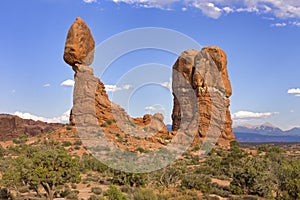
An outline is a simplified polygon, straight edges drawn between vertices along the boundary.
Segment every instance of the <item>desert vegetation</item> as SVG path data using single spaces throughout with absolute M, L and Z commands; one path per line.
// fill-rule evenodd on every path
M 13 142 L 7 147 L 0 147 L 0 153 L 1 159 L 0 164 L 1 180 L 0 199 L 47 199 L 51 200 L 56 198 L 73 199 L 132 200 L 169 200 L 208 199 L 300 199 L 300 169 L 299 150 L 290 151 L 274 145 L 261 145 L 252 149 L 242 149 L 238 142 L 232 141 L 230 151 L 219 148 L 212 150 L 208 156 L 200 159 L 197 153 L 200 148 L 193 148 L 189 151 L 185 152 L 181 159 L 174 162 L 166 168 L 146 174 L 131 174 L 109 168 L 97 160 L 85 150 L 79 139 L 75 138 L 74 142 L 60 141 L 36 137 L 36 141 L 28 145 L 25 139 L 18 143 Z M 75 150 L 75 146 L 81 150 Z M 77 153 L 82 150 L 82 154 Z

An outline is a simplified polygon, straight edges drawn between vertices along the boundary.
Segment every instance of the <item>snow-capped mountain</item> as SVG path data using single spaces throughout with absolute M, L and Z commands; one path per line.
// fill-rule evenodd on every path
M 277 127 L 269 123 L 266 123 L 261 125 L 255 126 L 247 124 L 243 125 L 238 125 L 232 128 L 235 134 L 237 140 L 243 142 L 300 142 L 300 128 L 296 127 L 286 131 L 284 131 Z

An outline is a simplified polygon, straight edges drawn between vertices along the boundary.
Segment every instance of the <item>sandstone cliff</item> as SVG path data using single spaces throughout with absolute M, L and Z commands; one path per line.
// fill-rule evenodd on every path
M 45 133 L 53 131 L 62 127 L 64 126 L 62 124 L 54 123 L 49 123 L 38 121 L 23 119 L 17 116 L 5 114 L 0 114 L 0 141 L 4 141 L 11 140 L 11 139 L 19 137 L 20 135 L 35 136 L 41 133 Z

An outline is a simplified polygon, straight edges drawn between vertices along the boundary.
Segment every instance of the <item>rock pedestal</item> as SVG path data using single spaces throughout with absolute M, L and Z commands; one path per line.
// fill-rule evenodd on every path
M 195 139 L 196 143 L 204 140 L 211 141 L 215 140 L 216 136 L 220 145 L 226 147 L 228 146 L 230 141 L 234 139 L 234 135 L 232 129 L 232 122 L 229 109 L 230 103 L 229 97 L 231 96 L 232 92 L 227 70 L 227 62 L 226 55 L 223 50 L 217 47 L 204 47 L 201 51 L 195 50 L 190 50 L 184 51 L 178 59 L 173 67 L 173 79 L 172 86 L 174 98 L 174 103 L 172 117 L 173 122 L 172 127 L 173 131 L 179 131 L 188 132 L 193 128 L 190 123 L 193 119 L 197 126 L 198 133 Z

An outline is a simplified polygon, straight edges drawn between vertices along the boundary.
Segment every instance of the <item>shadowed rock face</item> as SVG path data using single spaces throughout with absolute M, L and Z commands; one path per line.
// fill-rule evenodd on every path
M 187 132 L 193 128 L 189 123 L 192 120 L 199 119 L 195 121 L 198 125 L 198 135 L 195 140 L 196 143 L 205 140 L 203 139 L 209 140 L 213 137 L 218 137 L 218 140 L 221 146 L 227 147 L 230 141 L 234 139 L 234 135 L 232 129 L 232 122 L 229 108 L 230 104 L 229 97 L 231 96 L 232 92 L 230 81 L 228 76 L 226 55 L 222 49 L 212 46 L 214 47 L 204 47 L 201 51 L 195 50 L 188 50 L 182 53 L 173 67 L 173 80 L 172 84 L 174 99 L 174 103 L 172 117 L 173 122 L 172 127 L 173 131 L 180 131 Z
M 54 123 L 48 123 L 44 122 L 25 119 L 23 119 L 17 116 L 5 114 L 0 114 L 0 141 L 4 141 L 19 137 L 20 135 L 35 136 L 41 133 L 45 133 L 56 130 L 57 129 L 63 127 L 63 125 L 62 124 Z
M 94 57 L 94 53 L 95 43 L 92 35 L 90 30 L 83 20 L 79 17 L 77 17 L 76 20 L 70 28 L 67 37 L 65 45 L 64 56 L 64 58 L 65 62 L 72 66 L 73 68 L 76 67 L 76 64 L 90 65 L 93 61 Z

